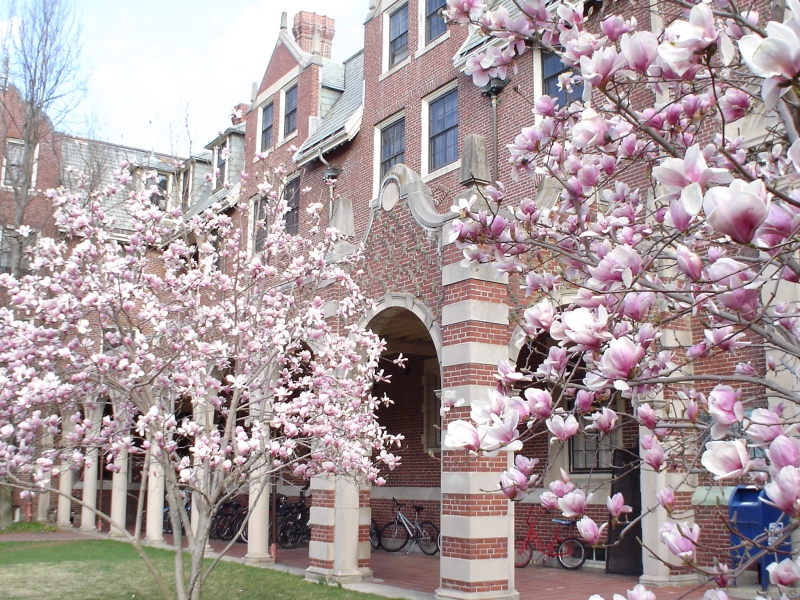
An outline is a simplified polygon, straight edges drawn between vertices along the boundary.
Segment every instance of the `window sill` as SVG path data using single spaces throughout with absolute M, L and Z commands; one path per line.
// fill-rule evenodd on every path
M 428 183 L 427 182 L 452 172 L 459 169 L 461 165 L 461 160 L 459 159 L 454 162 L 444 166 L 422 177 L 424 183 Z
M 288 142 L 297 137 L 298 133 L 296 129 L 288 136 L 280 140 L 280 141 L 275 147 L 275 149 L 279 148 L 286 144 Z
M 377 80 L 382 81 L 393 74 L 401 69 L 410 63 L 411 57 L 409 56 L 404 59 L 404 60 L 390 68 L 390 69 L 381 74 Z
M 418 58 L 434 48 L 440 44 L 446 41 L 450 38 L 450 30 L 448 29 L 445 33 L 441 35 L 432 41 L 428 45 L 418 50 L 414 55 L 414 59 Z

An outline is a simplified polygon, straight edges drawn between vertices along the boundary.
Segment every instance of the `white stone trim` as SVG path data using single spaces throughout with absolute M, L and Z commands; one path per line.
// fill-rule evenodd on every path
M 448 391 L 452 391 L 455 396 L 456 400 L 463 399 L 464 401 L 463 407 L 471 407 L 473 400 L 486 400 L 493 387 L 480 385 L 465 385 L 463 386 L 457 386 L 446 388 Z
M 309 543 L 309 550 L 308 555 L 310 559 L 315 559 L 325 561 L 334 561 L 334 543 L 322 542 L 311 540 Z
M 486 581 L 504 580 L 508 578 L 508 567 L 510 558 L 478 559 L 473 560 L 442 556 L 440 560 L 440 571 L 441 577 L 471 583 Z
M 500 472 L 450 472 L 444 471 L 441 475 L 443 494 L 483 494 L 489 492 L 498 490 L 498 485 L 500 477 Z
M 494 283 L 508 284 L 508 274 L 499 272 L 493 264 L 482 264 L 478 265 L 462 266 L 460 262 L 445 265 L 442 269 L 442 285 L 447 286 L 467 280 L 472 279 Z
M 258 95 L 253 106 L 256 108 L 260 108 L 277 92 L 288 85 L 293 80 L 298 78 L 302 70 L 299 65 L 288 72 L 269 87 Z
M 328 507 L 311 506 L 309 518 L 309 522 L 316 525 L 329 526 L 335 526 L 336 519 L 335 518 L 335 509 Z
M 498 345 L 479 342 L 467 342 L 450 346 L 445 346 L 442 350 L 442 366 L 445 367 L 466 364 L 497 365 L 499 361 L 508 359 L 508 348 L 504 345 Z
M 450 325 L 467 321 L 474 321 L 507 325 L 508 319 L 509 309 L 507 305 L 498 303 L 476 300 L 466 300 L 452 304 L 443 306 L 442 311 L 442 326 Z
M 382 312 L 390 308 L 398 307 L 407 309 L 420 319 L 428 330 L 437 352 L 437 356 L 441 359 L 443 346 L 443 337 L 441 329 L 433 312 L 421 301 L 411 294 L 403 292 L 391 292 L 380 298 L 374 300 L 374 308 L 368 310 L 359 322 L 359 328 L 366 328 L 371 321 Z
M 471 517 L 452 515 L 442 515 L 441 518 L 442 531 L 453 532 L 458 532 L 458 537 L 466 539 L 475 539 L 494 538 L 498 537 L 498 533 L 509 527 L 509 516 L 477 517 Z

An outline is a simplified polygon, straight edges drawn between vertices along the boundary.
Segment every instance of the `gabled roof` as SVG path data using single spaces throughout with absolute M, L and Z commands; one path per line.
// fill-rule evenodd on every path
M 205 149 L 211 150 L 220 144 L 221 140 L 229 135 L 233 133 L 244 135 L 245 131 L 245 127 L 246 123 L 243 121 L 238 124 L 230 126 L 226 130 L 222 131 L 212 140 L 206 144 Z
M 321 153 L 327 152 L 341 144 L 353 139 L 360 129 L 363 112 L 363 49 L 344 63 L 343 93 L 333 106 L 325 118 L 320 121 L 315 131 L 305 141 L 298 150 L 294 157 L 295 162 L 302 164 L 311 160 Z M 323 86 L 325 69 L 323 67 Z

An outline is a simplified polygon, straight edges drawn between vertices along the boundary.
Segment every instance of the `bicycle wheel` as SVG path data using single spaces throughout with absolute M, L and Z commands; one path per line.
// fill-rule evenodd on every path
M 381 546 L 388 552 L 398 552 L 406 545 L 410 537 L 407 530 L 401 521 L 395 519 L 387 524 L 381 531 L 380 540 Z
M 377 524 L 375 520 L 371 520 L 369 537 L 372 548 L 376 550 L 381 547 L 380 535 L 380 531 Z
M 285 549 L 292 549 L 298 546 L 302 539 L 303 535 L 303 531 L 302 527 L 299 523 L 286 521 L 278 533 L 278 544 Z
M 232 514 L 223 516 L 218 526 L 218 531 L 219 539 L 226 541 L 232 540 L 236 532 L 234 528 L 236 521 L 236 516 Z
M 439 550 L 439 546 L 438 542 L 439 534 L 438 530 L 434 524 L 430 522 L 421 522 L 417 531 L 418 539 L 418 544 L 423 553 L 427 555 L 435 555 Z
M 526 539 L 519 539 L 515 541 L 514 549 L 514 566 L 517 568 L 524 568 L 531 562 L 532 556 L 532 548 Z
M 584 545 L 577 539 L 571 538 L 562 541 L 559 546 L 557 552 L 557 558 L 560 565 L 564 568 L 570 570 L 575 570 L 581 567 L 584 563 L 586 559 Z

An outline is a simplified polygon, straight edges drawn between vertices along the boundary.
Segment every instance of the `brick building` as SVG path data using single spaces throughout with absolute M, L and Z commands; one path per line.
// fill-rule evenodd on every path
M 243 115 L 174 173 L 139 154 L 131 163 L 164 174 L 165 200 L 192 215 L 216 204 L 226 209 L 242 198 L 257 206 L 264 169 L 281 162 L 289 171 L 285 194 L 288 204 L 287 229 L 307 235 L 304 206 L 313 201 L 329 205 L 329 219 L 345 236 L 336 251 L 343 254 L 362 244 L 366 256 L 361 286 L 376 305 L 363 323 L 387 340 L 386 357 L 407 356 L 404 368 L 386 363 L 393 382 L 374 391 L 392 397 L 394 404 L 379 411 L 379 420 L 392 433 L 405 434 L 401 466 L 386 475 L 386 486 L 371 489 L 350 481 L 315 479 L 312 483 L 313 510 L 308 574 L 344 583 L 370 577 L 369 521 L 385 524 L 393 515 L 393 499 L 424 507 L 423 518 L 434 522 L 441 532 L 440 584 L 435 594 L 441 599 L 514 599 L 513 541 L 522 530 L 530 508 L 538 522 L 550 523 L 538 501 L 543 489 L 516 506 L 496 491 L 499 473 L 507 467 L 511 456 L 476 457 L 442 448 L 439 394 L 448 389 L 467 403 L 447 414 L 447 420 L 468 416 L 470 401 L 485 398 L 501 359 L 525 363 L 529 353 L 516 342 L 516 314 L 530 302 L 518 294 L 519 285 L 490 266 L 463 268 L 461 252 L 449 241 L 454 199 L 498 178 L 507 183 L 511 197 L 555 198 L 558 191 L 550 182 L 525 179 L 511 183 L 503 147 L 531 119 L 529 99 L 545 93 L 556 96 L 560 62 L 535 50 L 519 59 L 513 87 L 494 84 L 480 90 L 462 71 L 470 53 L 486 42 L 465 26 L 446 28 L 438 14 L 444 0 L 372 0 L 364 25 L 364 49 L 340 64 L 330 58 L 335 26 L 331 18 L 304 12 L 283 20 L 276 45 L 249 104 L 239 107 Z M 525 450 L 550 465 L 542 481 L 554 480 L 562 467 L 581 488 L 592 487 L 591 517 L 606 521 L 605 499 L 615 491 L 604 481 L 618 462 L 605 444 L 583 433 L 561 449 L 540 437 Z M 657 531 L 667 517 L 662 509 L 643 516 L 641 538 L 645 545 L 659 553 L 657 559 L 637 546 L 624 550 L 637 556 L 624 568 L 651 584 L 693 580 L 658 542 Z M 656 491 L 680 482 L 680 474 L 642 469 L 626 491 L 626 502 L 640 506 L 653 506 Z M 709 488 L 677 488 L 681 507 L 714 530 L 714 496 Z M 148 539 L 159 540 L 163 492 L 155 484 L 148 499 Z M 638 454 L 638 427 L 630 420 L 615 434 L 614 445 Z M 266 536 L 250 536 L 247 556 L 254 561 L 269 560 Z M 74 138 L 52 151 L 59 161 L 81 146 Z M 108 495 L 114 512 L 125 514 L 124 494 Z M 267 502 L 258 502 L 252 523 L 266 523 Z M 644 6 L 631 9 L 641 23 L 657 18 Z M 595 550 L 589 557 L 597 567 L 608 557 Z M 251 223 L 251 240 L 257 252 L 257 223 Z M 712 542 L 725 546 L 723 530 Z M 121 478 L 113 489 L 126 489 Z

